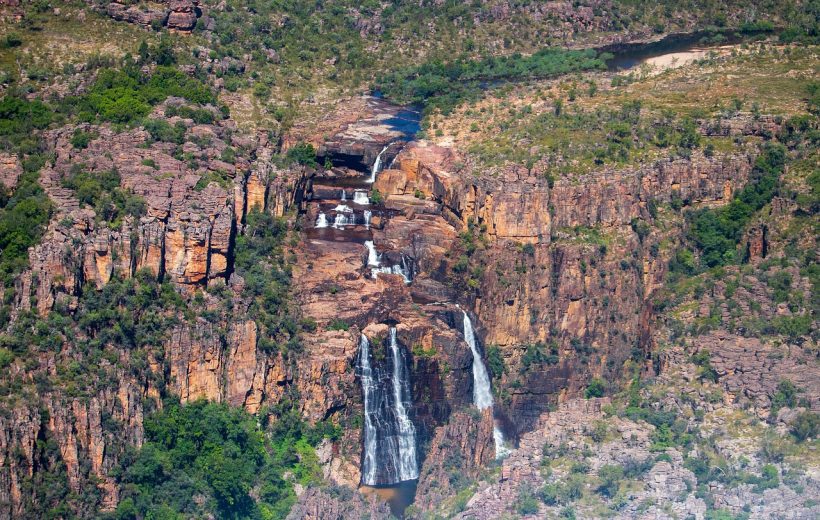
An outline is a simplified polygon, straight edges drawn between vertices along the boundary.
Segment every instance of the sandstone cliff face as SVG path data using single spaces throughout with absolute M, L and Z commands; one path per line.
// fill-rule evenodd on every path
M 537 172 L 511 166 L 500 179 L 471 174 L 471 166 L 463 167 L 453 150 L 420 142 L 408 145 L 397 158 L 395 167 L 381 173 L 374 187 L 387 196 L 387 206 L 411 215 L 431 213 L 461 232 L 472 224 L 487 245 L 474 254 L 481 268 L 477 288 L 458 298 L 473 302 L 485 345 L 499 345 L 509 369 L 497 382 L 505 390 L 501 405 L 512 419 L 518 431 L 526 431 L 551 402 L 582 389 L 591 376 L 618 377 L 617 371 L 630 356 L 640 364 L 651 348 L 651 295 L 662 285 L 669 254 L 657 245 L 675 231 L 655 231 L 641 238 L 632 227 L 636 219 L 653 222 L 648 206 L 678 198 L 693 206 L 724 204 L 747 180 L 752 163 L 744 156 L 705 157 L 697 154 L 691 159 L 667 159 L 631 170 L 606 171 L 577 180 L 561 179 L 552 185 Z M 539 341 L 559 356 L 556 363 L 537 363 L 518 373 L 527 346 Z M 421 270 L 441 279 L 440 264 L 427 262 Z M 408 242 L 409 233 L 398 233 L 392 243 Z M 384 231 L 386 236 L 402 219 L 392 219 Z
M 181 147 L 198 159 L 186 163 L 173 157 L 174 147 L 164 143 L 151 143 L 147 132 L 139 129 L 118 133 L 108 127 L 82 127 L 99 135 L 83 151 L 69 145 L 73 127 L 52 131 L 45 137 L 55 154 L 55 162 L 41 172 L 40 181 L 57 210 L 41 243 L 30 250 L 30 269 L 17 280 L 13 309 L 16 315 L 31 310 L 44 317 L 57 306 L 71 312 L 83 290 L 103 288 L 113 277 L 128 278 L 142 270 L 171 283 L 185 296 L 209 286 L 232 284 L 230 289 L 241 295 L 241 280 L 231 281 L 234 237 L 242 229 L 246 214 L 253 208 L 283 216 L 298 201 L 307 171 L 279 172 L 270 162 L 272 152 L 264 137 L 231 136 L 225 127 L 185 122 L 189 140 Z M 111 474 L 127 445 L 140 446 L 143 438 L 143 417 L 161 404 L 162 395 L 173 394 L 186 401 L 202 398 L 226 402 L 256 412 L 265 403 L 276 403 L 293 380 L 293 366 L 286 364 L 280 355 L 263 352 L 258 347 L 258 328 L 253 321 L 200 321 L 180 324 L 170 333 L 167 343 L 154 350 L 130 352 L 112 344 L 99 368 L 105 379 L 92 383 L 88 394 L 81 397 L 70 387 L 52 386 L 47 382 L 72 361 L 89 364 L 78 344 L 67 344 L 58 352 L 43 353 L 35 366 L 11 366 L 23 384 L 37 383 L 38 395 L 24 396 L 3 419 L 0 461 L 0 518 L 18 517 L 39 499 L 44 470 L 64 477 L 69 489 L 76 491 L 97 485 L 101 495 L 99 506 L 106 511 L 117 505 L 119 489 Z M 116 169 L 123 189 L 145 199 L 146 214 L 137 220 L 127 216 L 118 229 L 111 229 L 88 207 L 83 208 L 74 192 L 64 186 L 64 180 L 78 170 L 95 175 Z M 197 187 L 199 179 L 218 169 L 232 176 L 230 191 L 217 182 Z M 321 380 L 325 373 L 346 373 L 346 366 L 320 364 L 306 373 Z M 241 150 L 232 164 L 221 161 L 222 152 L 229 146 Z M 314 419 L 322 418 L 333 405 L 327 407 L 304 413 Z M 306 377 L 300 379 L 306 395 L 318 383 Z M 93 504 L 72 504 L 73 509 L 94 508 Z M 124 369 L 111 364 L 119 359 Z

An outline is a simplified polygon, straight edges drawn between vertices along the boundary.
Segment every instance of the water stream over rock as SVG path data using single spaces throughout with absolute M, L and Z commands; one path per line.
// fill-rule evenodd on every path
M 470 348 L 473 356 L 473 369 L 472 367 L 474 385 L 473 392 L 473 401 L 475 406 L 480 410 L 493 407 L 493 399 L 492 390 L 488 373 L 478 349 L 474 331 L 471 320 L 465 310 L 463 313 L 463 331 L 465 340 Z M 493 435 L 495 447 L 496 458 L 502 458 L 508 454 L 510 450 L 506 447 L 503 433 L 496 423 L 494 425 Z
M 357 366 L 361 380 L 365 412 L 362 469 L 362 483 L 369 486 L 379 486 L 390 485 L 418 478 L 418 468 L 415 427 L 408 413 L 412 405 L 408 368 L 405 355 L 398 342 L 396 327 L 389 329 L 388 351 L 384 354 L 390 358 L 390 363 L 374 364 L 370 358 L 375 358 L 368 338 L 362 333 Z

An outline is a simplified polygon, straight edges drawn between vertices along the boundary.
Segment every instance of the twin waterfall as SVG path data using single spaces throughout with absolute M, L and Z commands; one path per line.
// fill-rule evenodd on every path
M 364 455 L 362 461 L 362 484 L 372 486 L 393 484 L 418 478 L 418 466 L 416 448 L 415 428 L 408 412 L 412 404 L 409 376 L 406 360 L 397 340 L 395 326 L 389 329 L 389 353 L 391 370 L 387 374 L 386 366 L 374 367 L 371 363 L 370 341 L 363 333 L 360 338 L 359 355 L 357 366 L 362 383 L 364 406 Z
M 471 350 L 473 357 L 473 379 L 474 383 L 473 392 L 473 402 L 479 410 L 493 407 L 493 399 L 489 376 L 480 354 L 478 351 L 474 332 L 471 321 L 467 313 L 463 311 L 463 335 Z M 510 452 L 505 445 L 503 433 L 494 423 L 493 435 L 495 447 L 496 458 L 503 458 Z

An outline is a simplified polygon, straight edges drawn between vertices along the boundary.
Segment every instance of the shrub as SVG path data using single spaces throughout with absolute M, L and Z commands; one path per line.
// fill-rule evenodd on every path
M 523 489 L 519 494 L 515 504 L 516 511 L 521 515 L 532 515 L 538 513 L 539 509 L 538 502 L 529 489 Z
M 0 209 L 0 276 L 6 286 L 10 285 L 15 274 L 23 270 L 28 264 L 28 248 L 36 244 L 44 232 L 51 215 L 52 205 L 39 184 L 37 171 L 41 165 L 27 163 L 25 172 L 19 178 L 18 185 L 11 197 L 6 198 L 5 203 Z M 30 168 L 37 168 L 33 172 Z
M 183 144 L 186 131 L 186 126 L 182 121 L 178 121 L 173 127 L 166 120 L 160 119 L 146 119 L 143 124 L 146 131 L 148 131 L 152 139 L 156 142 L 166 142 L 178 144 Z
M 76 129 L 73 134 L 70 140 L 71 145 L 75 148 L 79 149 L 83 149 L 87 148 L 91 140 L 96 137 L 95 133 L 83 131 L 79 129 Z
M 598 476 L 601 482 L 597 488 L 597 491 L 602 495 L 609 498 L 614 497 L 617 493 L 620 487 L 620 483 L 624 476 L 624 471 L 622 467 L 617 465 L 603 465 L 598 471 Z
M 766 143 L 761 154 L 756 160 L 748 183 L 727 206 L 715 209 L 705 209 L 693 214 L 688 233 L 701 253 L 701 264 L 710 268 L 728 264 L 737 260 L 736 250 L 743 231 L 755 212 L 759 210 L 772 199 L 778 189 L 779 177 L 784 168 L 786 153 L 783 145 Z
M 592 398 L 603 397 L 605 393 L 605 385 L 604 381 L 598 378 L 593 378 L 590 382 L 585 392 L 585 396 L 587 399 Z
M 115 514 L 120 518 L 141 517 L 153 518 L 200 517 L 243 518 L 285 517 L 296 498 L 290 481 L 306 486 L 319 480 L 322 473 L 313 446 L 326 432 L 327 428 L 323 426 L 314 430 L 308 429 L 294 413 L 287 411 L 281 415 L 269 437 L 264 434 L 255 418 L 243 410 L 222 404 L 198 401 L 184 405 L 167 402 L 163 410 L 145 420 L 145 443 L 131 460 L 126 459 L 120 471 L 124 485 L 122 499 Z M 291 473 L 291 481 L 284 476 L 286 472 Z M 194 496 L 200 496 L 203 500 L 190 500 Z
M 316 157 L 316 152 L 312 144 L 308 143 L 299 143 L 290 148 L 287 152 L 286 156 L 291 162 L 316 168 L 319 167 Z
M 506 365 L 500 349 L 497 345 L 490 345 L 487 349 L 486 353 L 487 359 L 487 363 L 493 378 L 496 379 L 500 378 L 506 371 Z
M 797 441 L 800 442 L 820 437 L 820 415 L 809 410 L 798 415 L 792 423 L 790 427 L 790 431 Z
M 339 319 L 335 319 L 327 326 L 328 330 L 340 330 L 345 331 L 349 330 L 350 325 L 343 320 Z

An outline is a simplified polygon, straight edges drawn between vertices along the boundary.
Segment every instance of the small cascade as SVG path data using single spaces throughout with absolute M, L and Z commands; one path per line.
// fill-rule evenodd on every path
M 332 227 L 336 229 L 342 229 L 346 226 L 351 225 L 355 225 L 355 216 L 352 208 L 341 203 L 334 208 L 335 214 Z
M 377 252 L 373 241 L 367 240 L 369 241 L 365 241 L 365 245 L 368 251 L 368 266 L 377 267 L 380 265 L 380 260 L 379 256 Z
M 341 193 L 340 200 L 344 202 L 345 201 L 347 200 L 346 193 L 347 192 L 343 189 L 342 188 Z
M 364 205 L 370 205 L 370 200 L 366 192 L 359 190 L 355 190 L 354 195 L 353 204 Z
M 374 279 L 378 277 L 378 274 L 396 274 L 401 276 L 406 284 L 410 284 L 412 280 L 410 276 L 412 274 L 400 264 L 395 264 L 391 266 L 374 267 L 371 271 L 371 275 Z
M 315 224 L 315 228 L 327 228 L 329 224 L 328 223 L 327 217 L 325 213 L 321 212 L 318 216 Z
M 467 313 L 463 311 L 463 332 L 465 340 L 470 348 L 473 356 L 473 378 L 474 382 L 473 395 L 473 401 L 476 407 L 480 410 L 493 407 L 493 399 L 489 376 L 480 354 L 478 350 L 474 332 L 471 321 Z M 493 438 L 495 446 L 496 458 L 502 458 L 509 454 L 509 450 L 505 445 L 505 440 L 502 431 L 494 424 Z
M 378 413 L 376 401 L 377 386 L 373 376 L 373 371 L 370 364 L 370 342 L 363 333 L 360 338 L 358 366 L 360 374 L 363 393 L 364 409 L 364 433 L 363 438 L 364 452 L 362 464 L 362 482 L 366 484 L 372 484 L 376 483 L 377 453 L 377 434 L 374 419 Z
M 384 152 L 388 150 L 390 144 L 387 144 L 381 151 L 377 156 L 371 169 L 371 175 L 368 181 L 370 183 L 375 182 L 376 176 L 380 170 L 381 164 L 381 159 Z
M 372 211 L 370 210 L 364 210 L 363 214 L 364 220 L 364 224 L 369 230 L 372 217 Z
M 351 214 L 349 217 L 347 214 L 340 212 L 335 215 L 334 220 L 332 227 L 336 229 L 342 229 L 346 226 L 355 224 L 355 217 Z
M 414 424 L 409 415 L 412 400 L 406 359 L 397 341 L 396 327 L 390 327 L 389 343 L 390 368 L 387 374 L 388 366 L 373 366 L 371 362 L 370 342 L 365 335 L 361 334 L 357 367 L 362 384 L 364 407 L 363 455 L 362 460 L 362 483 L 369 486 L 388 485 L 419 478 Z

